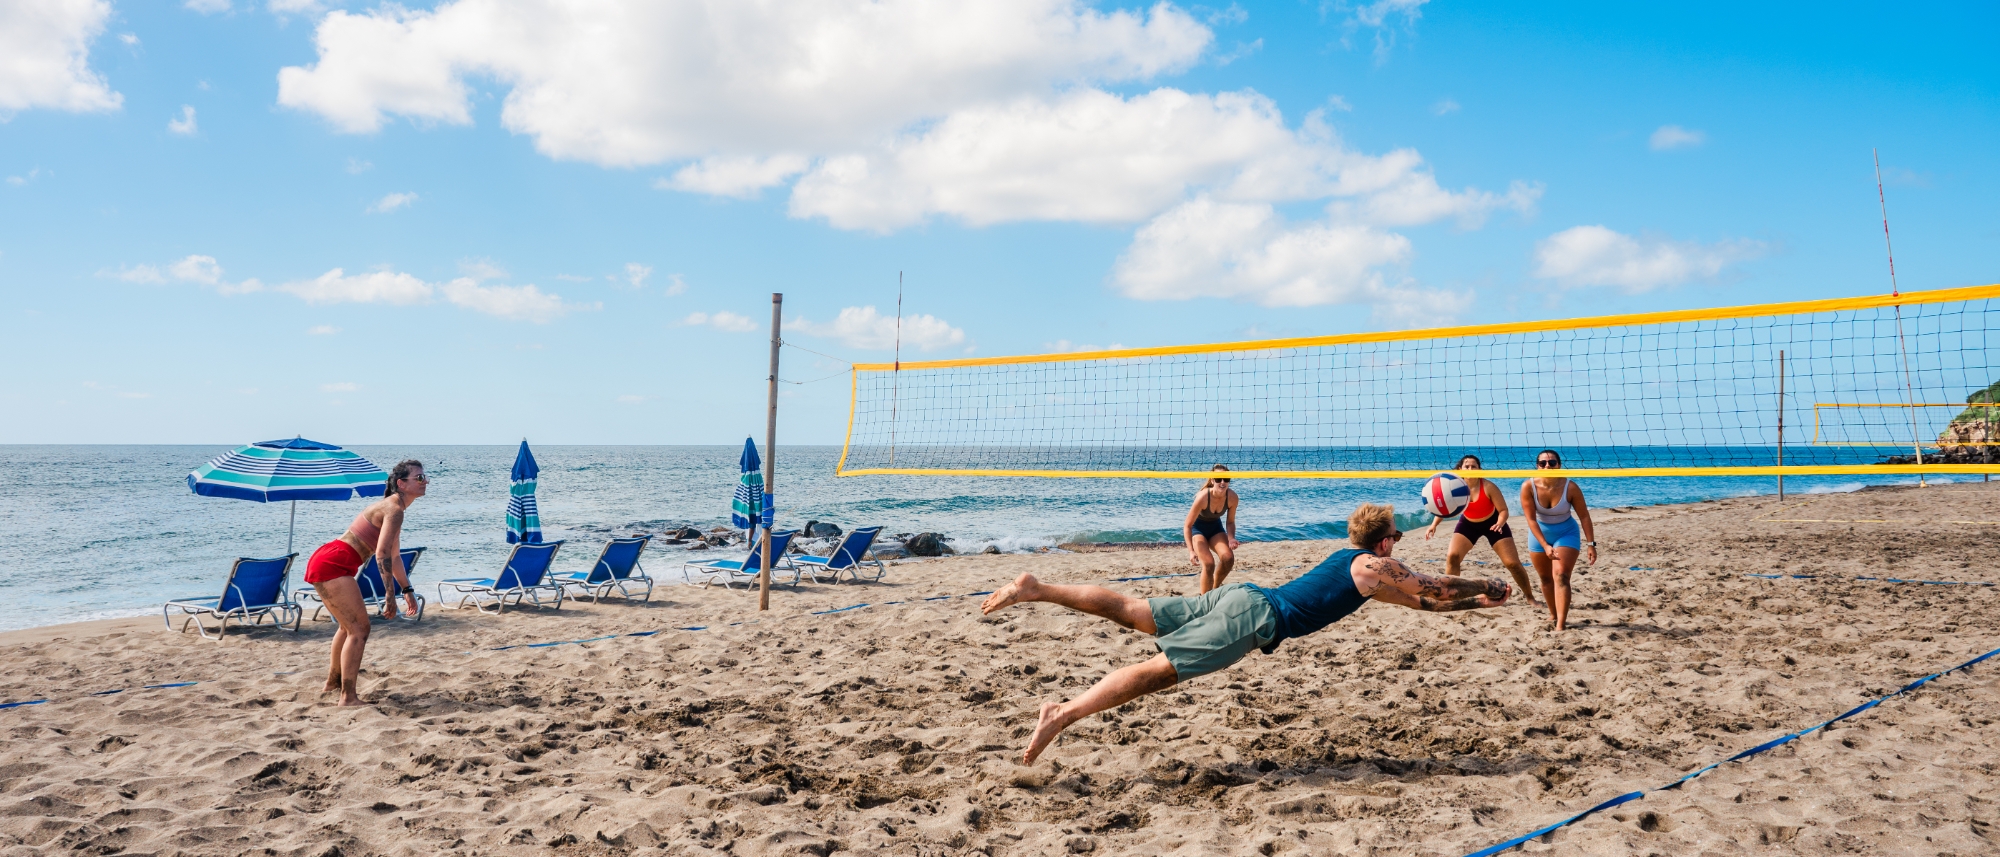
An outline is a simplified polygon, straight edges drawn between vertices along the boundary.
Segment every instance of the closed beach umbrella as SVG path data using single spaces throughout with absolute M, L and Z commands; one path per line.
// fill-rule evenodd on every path
M 359 455 L 338 446 L 299 438 L 259 442 L 230 451 L 191 472 L 186 481 L 196 495 L 249 500 L 262 503 L 292 501 L 292 528 L 295 533 L 296 500 L 347 500 L 357 496 L 380 496 L 385 492 L 387 473 Z M 288 532 L 287 554 L 292 552 L 293 534 Z
M 525 439 L 520 445 L 511 474 L 510 496 L 506 517 L 508 543 L 539 544 L 543 539 L 535 493 L 539 468 Z
M 759 525 L 769 528 L 773 519 L 772 496 L 763 490 L 763 477 L 760 459 L 753 440 L 747 438 L 739 461 L 740 475 L 731 503 L 731 522 L 734 527 L 748 530 Z

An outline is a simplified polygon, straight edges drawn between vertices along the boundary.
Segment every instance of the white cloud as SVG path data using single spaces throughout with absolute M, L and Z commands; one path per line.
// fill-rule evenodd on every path
M 648 397 L 640 395 L 628 394 L 617 396 L 615 401 L 622 404 L 637 404 L 645 402 Z
M 349 393 L 358 391 L 361 385 L 351 382 L 334 382 L 320 385 L 320 391 L 330 393 Z
M 1105 350 L 1120 350 L 1126 346 L 1115 342 L 1107 346 L 1100 346 L 1092 344 L 1079 344 L 1073 343 L 1066 339 L 1060 339 L 1053 342 L 1043 342 L 1043 349 L 1045 353 L 1064 353 L 1085 352 Z
M 317 0 L 268 0 L 267 8 L 272 14 L 281 16 L 293 14 L 306 15 L 316 14 L 325 9 L 325 5 Z
M 129 47 L 135 47 L 139 45 L 141 40 L 135 33 L 122 33 L 117 36 L 121 42 Z
M 1431 110 L 1432 114 L 1436 116 L 1443 116 L 1457 112 L 1461 109 L 1461 105 L 1453 99 L 1449 98 L 1445 98 L 1432 105 Z
M 626 283 L 634 289 L 642 288 L 653 272 L 653 267 L 637 263 L 627 263 L 624 267 L 624 275 Z
M 198 130 L 195 108 L 189 105 L 183 105 L 180 117 L 171 119 L 166 127 L 169 132 L 180 135 L 195 135 Z
M 400 306 L 427 304 L 440 297 L 451 305 L 507 319 L 545 323 L 574 311 L 600 308 L 599 304 L 566 304 L 559 295 L 544 292 L 532 284 L 520 286 L 487 285 L 471 276 L 460 277 L 443 283 L 433 284 L 407 273 L 383 270 L 348 276 L 343 269 L 336 268 L 312 280 L 282 284 L 273 288 L 314 304 L 359 303 L 379 303 Z M 482 275 L 499 271 L 488 265 L 478 270 Z M 470 263 L 476 268 L 483 263 Z
M 357 175 L 371 170 L 375 165 L 370 161 L 349 157 L 346 163 L 346 171 L 350 174 Z
M 494 279 L 503 279 L 507 277 L 507 273 L 505 269 L 489 260 L 481 259 L 470 259 L 461 261 L 458 265 L 461 274 L 476 281 L 482 281 Z
M 75 112 L 115 111 L 123 104 L 121 94 L 111 91 L 106 81 L 88 67 L 89 45 L 102 33 L 113 8 L 108 0 L 10 0 L 0 4 L 0 121 L 6 121 L 15 112 L 40 107 Z
M 815 323 L 803 318 L 788 320 L 785 328 L 809 335 L 833 339 L 848 347 L 865 350 L 890 350 L 896 347 L 898 339 L 898 326 L 896 317 L 881 315 L 874 306 L 844 308 L 832 322 Z M 910 315 L 901 320 L 900 339 L 902 346 L 927 351 L 962 345 L 966 340 L 965 332 L 932 315 Z
M 1504 191 L 1444 187 L 1419 153 L 1406 148 L 1372 156 L 1349 148 L 1324 121 L 1324 112 L 1352 110 L 1341 97 L 1290 126 L 1273 100 L 1253 91 L 1206 93 L 1128 86 L 1191 67 L 1214 47 L 1210 26 L 1167 2 L 1143 11 L 1098 11 L 1081 0 L 972 0 L 943 7 L 920 0 L 781 0 L 736 4 L 691 0 L 575 6 L 547 0 L 447 0 L 426 11 L 388 3 L 366 13 L 333 10 L 316 25 L 317 61 L 280 71 L 280 104 L 319 115 L 344 132 L 368 133 L 399 117 L 420 124 L 470 124 L 477 84 L 504 93 L 500 122 L 550 157 L 613 166 L 668 165 L 655 187 L 739 199 L 790 185 L 789 213 L 842 228 L 889 232 L 942 217 L 975 226 L 1022 221 L 1144 224 L 1193 201 L 1268 211 L 1276 204 L 1318 199 L 1326 208 L 1323 224 L 1271 227 L 1289 238 L 1258 250 L 1345 242 L 1372 272 L 1369 250 L 1396 245 L 1407 260 L 1408 242 L 1385 229 L 1449 220 L 1473 229 L 1498 210 L 1533 211 L 1541 186 L 1517 181 Z M 1320 301 L 1336 294 L 1401 295 L 1401 286 L 1358 292 L 1338 264 L 1321 259 L 1288 290 L 1243 273 L 1244 300 Z M 1422 0 L 1385 0 L 1341 8 L 1351 30 L 1375 28 L 1378 56 L 1421 17 Z M 1234 23 L 1244 12 L 1203 10 L 1211 24 Z M 1134 266 L 1160 251 L 1135 245 L 1127 260 Z
M 1706 142 L 1706 134 L 1702 131 L 1685 129 L 1676 125 L 1663 125 L 1654 132 L 1649 139 L 1650 148 L 1656 151 L 1662 151 L 1699 146 Z
M 406 193 L 389 193 L 378 200 L 365 210 L 369 213 L 379 213 L 386 214 L 411 205 L 419 199 L 418 194 L 411 192 Z
M 389 4 L 362 14 L 332 11 L 316 26 L 317 63 L 280 71 L 280 104 L 319 114 L 345 132 L 373 133 L 393 114 L 420 121 L 469 124 L 472 96 L 467 78 L 489 77 L 507 88 L 500 121 L 551 157 L 625 166 L 723 154 L 769 156 L 795 151 L 801 139 L 827 145 L 860 145 L 966 103 L 1047 91 L 1081 81 L 1131 81 L 1190 66 L 1208 45 L 1213 34 L 1185 13 L 1163 2 L 1147 12 L 1099 12 L 1075 0 L 969 0 L 948 5 L 912 0 L 837 3 L 824 0 L 775 0 L 763 3 L 676 2 L 564 4 L 551 0 L 457 0 L 423 12 Z
M 1391 18 L 1400 15 L 1404 17 L 1407 23 L 1413 23 L 1421 17 L 1421 8 L 1429 0 L 1377 0 L 1377 2 L 1360 4 L 1353 9 L 1350 21 L 1364 26 L 1375 27 L 1387 26 Z
M 127 282 L 146 284 L 163 284 L 169 281 L 155 265 L 142 265 L 122 268 L 111 276 Z
M 231 0 L 185 0 L 184 7 L 192 11 L 206 15 L 222 13 L 230 11 L 232 7 Z
M 1661 287 L 1697 280 L 1713 280 L 1731 265 L 1766 255 L 1771 248 L 1763 242 L 1745 239 L 1726 240 L 1706 245 L 1696 242 L 1679 242 L 1652 236 L 1637 238 L 1597 225 L 1572 227 L 1538 242 L 1535 252 L 1537 263 L 1536 275 L 1567 287 L 1610 286 L 1627 293 L 1639 293 Z
M 447 300 L 455 305 L 494 316 L 516 320 L 546 323 L 577 309 L 598 308 L 599 304 L 585 306 L 565 304 L 558 295 L 542 292 L 533 284 L 520 286 L 482 285 L 468 279 L 460 278 L 443 284 L 441 290 Z
M 1343 112 L 1353 112 L 1353 107 L 1344 96 L 1336 94 L 1328 97 L 1326 104 L 1329 108 Z
M 669 276 L 665 291 L 666 296 L 677 296 L 684 293 L 686 289 L 686 284 L 681 273 L 674 273 Z
M 576 275 L 563 273 L 555 274 L 555 279 L 567 282 L 591 282 L 596 278 L 586 275 Z
M 175 280 L 200 283 L 213 286 L 221 283 L 223 271 L 214 257 L 199 255 L 191 255 L 169 265 L 168 272 Z
M 1413 31 L 1416 23 L 1421 17 L 1421 8 L 1429 0 L 1383 0 L 1351 6 L 1343 0 L 1336 0 L 1331 5 L 1352 12 L 1344 24 L 1350 36 L 1355 30 L 1366 28 L 1373 31 L 1374 59 L 1378 65 L 1386 62 L 1395 45 L 1397 26 L 1395 19 L 1400 17 L 1402 29 Z M 1349 38 L 1343 35 L 1342 46 L 1350 45 Z
M 758 329 L 758 325 L 748 317 L 727 311 L 719 311 L 714 313 L 697 312 L 691 313 L 684 318 L 681 323 L 687 326 L 707 326 L 728 332 L 750 332 Z
M 35 180 L 43 171 L 39 166 L 32 169 L 23 175 L 8 176 L 6 180 L 9 185 L 16 186 L 22 186 Z
M 654 186 L 663 189 L 750 199 L 766 188 L 778 185 L 805 171 L 810 165 L 809 159 L 796 155 L 777 155 L 770 157 L 742 156 L 712 156 L 680 169 L 671 177 L 657 181 Z
M 1024 98 L 1003 105 L 964 109 L 874 152 L 828 157 L 796 184 L 790 207 L 794 217 L 823 217 L 836 227 L 892 230 L 940 213 L 977 226 L 1024 219 L 1125 223 L 1143 221 L 1201 192 L 1231 202 L 1277 202 L 1330 197 L 1349 197 L 1346 217 L 1379 218 L 1387 225 L 1411 225 L 1454 215 L 1471 227 L 1497 207 L 1530 208 L 1541 191 L 1522 184 L 1503 196 L 1473 190 L 1443 191 L 1419 154 L 1406 148 L 1375 157 L 1351 151 L 1315 116 L 1297 130 L 1288 128 L 1274 102 L 1254 92 L 1205 95 L 1164 88 L 1128 98 L 1096 90 L 1078 90 L 1052 102 Z
M 1118 260 L 1112 277 L 1116 288 L 1126 296 L 1143 300 L 1182 300 L 1203 297 L 1223 297 L 1274 307 L 1291 307 L 1374 302 L 1395 297 L 1378 268 L 1406 263 L 1413 255 L 1408 238 L 1369 225 L 1326 223 L 1290 225 L 1268 204 L 1223 203 L 1203 198 L 1181 205 L 1140 229 L 1130 249 Z
M 223 270 L 214 257 L 202 255 L 190 255 L 163 267 L 145 264 L 123 268 L 109 275 L 128 282 L 157 285 L 172 282 L 188 282 L 217 287 L 228 288 L 234 287 L 223 280 Z M 256 281 L 250 280 L 250 291 L 257 288 Z
M 312 327 L 307 330 L 307 335 L 323 336 L 337 334 L 342 330 L 337 326 L 321 324 Z
M 404 306 L 426 303 L 432 300 L 436 290 L 434 286 L 411 274 L 382 270 L 347 276 L 342 268 L 335 268 L 312 280 L 282 284 L 274 288 L 314 304 L 363 303 L 382 303 Z

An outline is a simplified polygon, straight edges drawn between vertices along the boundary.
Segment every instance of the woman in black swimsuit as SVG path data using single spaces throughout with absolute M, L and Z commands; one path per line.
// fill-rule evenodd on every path
M 1192 561 L 1201 568 L 1199 593 L 1206 593 L 1222 585 L 1233 568 L 1235 549 L 1240 545 L 1235 536 L 1238 496 L 1229 486 L 1228 477 L 1209 478 L 1197 495 L 1184 524 L 1183 533 Z M 1226 465 L 1216 464 L 1211 471 L 1228 471 Z

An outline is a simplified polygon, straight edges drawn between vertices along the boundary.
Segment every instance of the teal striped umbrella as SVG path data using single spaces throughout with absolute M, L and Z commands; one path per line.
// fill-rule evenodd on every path
M 196 495 L 232 498 L 258 502 L 291 501 L 294 533 L 297 500 L 346 500 L 358 496 L 380 496 L 385 493 L 387 474 L 368 460 L 339 446 L 299 438 L 261 442 L 237 448 L 214 459 L 190 473 L 186 481 Z M 289 534 L 287 552 L 291 553 L 292 539 Z
M 543 540 L 536 496 L 539 468 L 524 438 L 520 446 L 511 472 L 510 497 L 506 513 L 507 543 L 540 544 Z

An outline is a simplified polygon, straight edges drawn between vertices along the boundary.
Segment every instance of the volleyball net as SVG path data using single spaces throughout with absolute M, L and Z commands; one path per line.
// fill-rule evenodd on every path
M 1211 464 L 1226 463 L 1236 478 L 1388 478 L 1426 476 L 1475 453 L 1490 475 L 1530 476 L 1538 449 L 1557 449 L 1576 476 L 1667 476 L 1995 472 L 2000 369 L 1991 349 L 2000 343 L 2000 285 L 1879 296 L 1547 321 L 1110 351 L 855 365 L 841 476 L 882 474 L 1074 477 L 1205 477 Z

